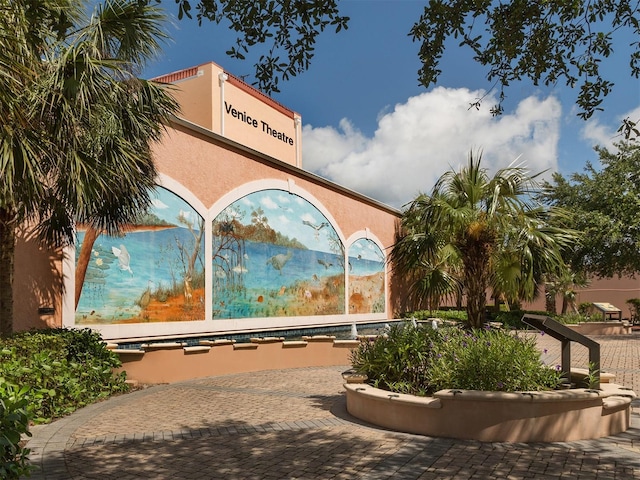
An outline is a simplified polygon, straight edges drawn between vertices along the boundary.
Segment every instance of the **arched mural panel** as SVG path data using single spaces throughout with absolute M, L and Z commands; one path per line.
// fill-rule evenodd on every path
M 371 240 L 366 238 L 360 238 L 351 244 L 348 257 L 349 277 L 349 298 L 348 302 L 350 314 L 369 313 L 382 313 L 386 311 L 385 305 L 386 299 L 385 290 L 385 256 L 379 246 Z
M 83 247 L 91 249 L 91 254 L 86 264 L 86 273 L 82 287 L 82 292 L 75 314 L 75 325 L 104 325 L 205 320 L 204 269 L 204 218 L 183 199 L 165 188 L 157 187 L 150 210 L 121 237 L 99 235 L 92 245 L 83 245 L 87 229 L 78 227 L 76 247 L 76 272 Z
M 344 247 L 335 229 L 323 214 L 307 200 L 297 195 L 278 189 L 266 189 L 251 193 L 233 202 L 221 211 L 212 222 L 212 290 L 214 319 L 299 316 L 343 314 L 345 289 L 344 272 Z

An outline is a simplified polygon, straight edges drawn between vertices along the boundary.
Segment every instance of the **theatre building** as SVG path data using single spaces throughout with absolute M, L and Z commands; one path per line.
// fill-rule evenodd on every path
M 120 236 L 94 235 L 78 226 L 76 247 L 53 253 L 41 250 L 25 235 L 17 246 L 14 288 L 14 329 L 21 330 L 50 326 L 87 327 L 100 331 L 104 339 L 126 339 L 273 331 L 322 326 L 391 320 L 399 294 L 395 291 L 387 258 L 400 215 L 398 211 L 304 170 L 300 115 L 257 91 L 212 62 L 156 78 L 171 87 L 182 108 L 179 117 L 173 120 L 152 152 L 159 174 L 151 210 Z

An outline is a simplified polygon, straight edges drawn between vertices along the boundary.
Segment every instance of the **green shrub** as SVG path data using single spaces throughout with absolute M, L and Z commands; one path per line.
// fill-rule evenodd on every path
M 529 327 L 522 321 L 523 314 L 524 315 L 528 312 L 519 310 L 514 310 L 510 311 L 500 312 L 495 315 L 493 321 L 502 323 L 505 328 L 510 329 L 525 329 Z
M 435 343 L 431 355 L 432 361 L 429 367 L 428 377 L 431 391 L 454 388 L 461 389 L 499 391 L 517 391 L 544 390 L 556 388 L 560 383 L 561 372 L 548 367 L 541 362 L 534 338 L 517 336 L 498 329 L 464 330 L 455 328 L 444 331 L 440 342 Z
M 395 324 L 391 326 L 387 333 L 376 338 L 363 340 L 358 347 L 351 352 L 351 365 L 358 371 L 366 374 L 376 387 L 398 392 L 420 395 L 426 394 L 426 371 L 428 364 L 429 349 L 436 331 L 430 328 L 414 327 L 408 322 L 404 324 Z
M 121 365 L 117 355 L 107 349 L 99 334 L 88 330 L 54 329 L 19 333 L 7 339 L 0 340 L 0 379 L 15 385 L 31 387 L 26 397 L 28 402 L 27 411 L 35 423 L 44 423 L 68 414 L 79 408 L 116 393 L 126 391 L 125 374 L 113 375 L 113 369 Z
M 581 302 L 578 306 L 578 312 L 586 317 L 590 315 L 593 309 L 593 303 L 591 302 Z
M 553 389 L 557 387 L 561 379 L 561 372 L 542 364 L 534 339 L 518 337 L 502 330 L 468 330 L 456 327 L 432 328 L 423 326 L 413 327 L 409 324 L 393 326 L 388 334 L 372 340 L 365 340 L 351 353 L 352 366 L 358 371 L 367 375 L 374 386 L 396 392 L 422 395 L 444 389 L 463 389 L 501 391 L 519 391 Z
M 22 476 L 30 474 L 31 468 L 27 461 L 30 450 L 22 446 L 21 439 L 22 434 L 31 436 L 28 430 L 29 420 L 27 413 L 27 397 L 28 387 L 23 387 L 19 389 L 0 378 L 0 479 L 17 479 Z
M 600 321 L 601 319 L 597 317 L 591 317 L 578 313 L 565 313 L 567 314 L 552 315 L 552 318 L 560 323 L 569 325 L 596 321 Z

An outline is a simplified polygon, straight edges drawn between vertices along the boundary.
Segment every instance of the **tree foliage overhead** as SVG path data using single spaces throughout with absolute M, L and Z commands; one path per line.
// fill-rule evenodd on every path
M 597 110 L 602 110 L 601 103 L 615 85 L 601 69 L 602 60 L 614 54 L 614 42 L 624 34 L 631 38 L 629 65 L 631 77 L 640 78 L 640 4 L 635 0 L 559 0 L 555 1 L 515 0 L 496 2 L 488 0 L 430 0 L 421 17 L 411 30 L 413 40 L 423 42 L 419 53 L 423 66 L 419 72 L 420 82 L 426 86 L 436 82 L 441 72 L 439 64 L 450 36 L 462 45 L 471 49 L 477 62 L 489 68 L 487 79 L 500 89 L 500 104 L 493 107 L 493 113 L 501 113 L 505 90 L 511 83 L 527 77 L 535 84 L 554 85 L 561 82 L 578 90 L 577 103 L 580 117 L 587 119 Z
M 408 33 L 413 40 L 421 43 L 419 58 L 423 65 L 418 74 L 419 82 L 427 88 L 436 83 L 441 72 L 440 62 L 451 39 L 471 49 L 476 62 L 488 68 L 487 78 L 491 86 L 499 89 L 499 103 L 491 108 L 494 114 L 502 113 L 507 88 L 513 83 L 528 78 L 536 85 L 552 86 L 561 83 L 577 89 L 578 115 L 586 120 L 602 107 L 603 100 L 615 85 L 603 70 L 602 61 L 623 49 L 629 49 L 629 74 L 635 78 L 640 78 L 640 4 L 635 0 L 506 0 L 498 2 L 487 0 L 427 0 L 423 13 Z M 338 32 L 348 27 L 349 17 L 340 15 L 338 0 L 176 0 L 179 18 L 195 16 L 200 24 L 206 20 L 227 26 L 237 34 L 236 40 L 226 53 L 233 58 L 243 60 L 252 49 L 262 52 L 255 66 L 254 85 L 268 94 L 279 91 L 279 80 L 286 80 L 307 70 L 314 53 L 317 36 L 329 28 Z M 626 138 L 640 135 L 634 119 L 625 119 L 620 129 Z M 144 4 L 153 0 L 138 0 Z M 480 106 L 481 98 L 473 106 Z
M 307 70 L 313 55 L 317 36 L 327 28 L 333 28 L 338 32 L 348 27 L 348 17 L 339 15 L 337 0 L 260 0 L 256 1 L 236 0 L 176 0 L 178 7 L 178 18 L 192 17 L 192 10 L 196 10 L 196 16 L 199 24 L 205 19 L 220 24 L 227 24 L 230 29 L 237 33 L 236 43 L 226 52 L 230 57 L 243 60 L 251 48 L 257 45 L 268 44 L 266 53 L 262 54 L 255 65 L 255 83 L 258 88 L 266 93 L 279 92 L 279 79 L 286 80 Z
M 551 183 L 547 183 L 543 198 L 549 204 L 561 207 L 571 212 L 567 225 L 584 233 L 582 242 L 572 251 L 570 261 L 574 271 L 594 274 L 601 277 L 607 277 L 637 274 L 640 270 L 640 145 L 624 142 L 617 145 L 618 151 L 613 152 L 601 147 L 596 148 L 602 168 L 597 170 L 591 163 L 587 163 L 583 173 L 576 173 L 567 178 L 558 173 L 554 174 Z

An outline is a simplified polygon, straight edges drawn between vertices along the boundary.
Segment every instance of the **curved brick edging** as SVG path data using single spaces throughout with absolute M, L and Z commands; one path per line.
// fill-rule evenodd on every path
M 591 439 L 612 435 L 626 431 L 630 425 L 630 404 L 636 393 L 612 385 L 605 391 L 578 389 L 561 391 L 513 393 L 460 390 L 444 390 L 437 392 L 431 397 L 420 397 L 389 392 L 364 384 L 345 384 L 348 412 L 357 418 L 392 430 L 429 436 L 476 440 L 487 442 L 560 442 Z

